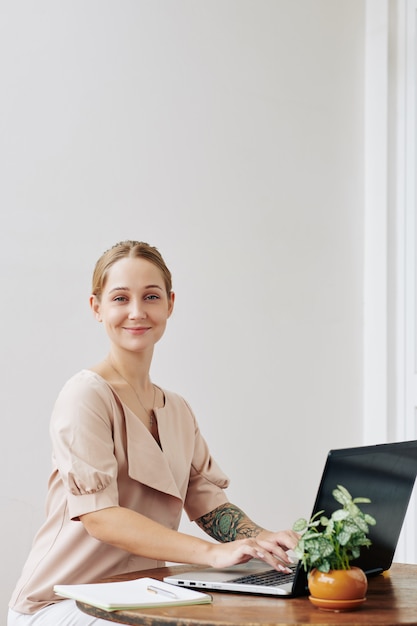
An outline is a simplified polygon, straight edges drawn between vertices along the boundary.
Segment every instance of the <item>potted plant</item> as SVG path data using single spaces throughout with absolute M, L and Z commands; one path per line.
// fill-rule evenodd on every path
M 370 515 L 361 511 L 358 504 L 370 503 L 369 498 L 359 497 L 353 498 L 347 489 L 340 484 L 333 491 L 333 497 L 342 507 L 336 510 L 328 517 L 321 510 L 308 521 L 302 518 L 295 522 L 293 529 L 302 534 L 294 551 L 308 573 L 308 585 L 310 593 L 310 600 L 317 606 L 331 610 L 344 610 L 355 607 L 365 600 L 367 588 L 367 578 L 361 569 L 350 564 L 359 557 L 361 549 L 372 545 L 368 536 L 369 526 L 376 524 L 375 519 Z

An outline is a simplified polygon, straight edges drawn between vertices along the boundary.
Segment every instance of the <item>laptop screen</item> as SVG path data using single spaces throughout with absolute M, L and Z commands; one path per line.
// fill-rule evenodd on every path
M 377 523 L 370 528 L 369 536 L 373 546 L 361 550 L 361 556 L 354 564 L 359 566 L 368 574 L 379 572 L 388 569 L 391 565 L 417 473 L 417 441 L 409 441 L 347 449 L 333 450 L 329 453 L 314 507 L 314 512 L 324 510 L 329 515 L 340 506 L 333 498 L 332 492 L 338 483 L 347 488 L 353 497 L 366 497 L 371 500 L 371 504 L 361 504 L 361 509 L 375 518 Z

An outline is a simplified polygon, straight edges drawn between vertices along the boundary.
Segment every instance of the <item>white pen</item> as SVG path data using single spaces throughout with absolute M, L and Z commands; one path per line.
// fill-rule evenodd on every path
M 174 592 L 164 589 L 152 585 L 147 587 L 147 590 L 152 593 L 163 595 L 174 599 L 177 599 L 178 597 Z

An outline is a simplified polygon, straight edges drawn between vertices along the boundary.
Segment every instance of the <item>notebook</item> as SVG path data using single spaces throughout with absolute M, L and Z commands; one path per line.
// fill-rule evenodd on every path
M 369 446 L 332 450 L 328 454 L 313 509 L 312 514 L 322 510 L 328 515 L 341 506 L 334 500 L 332 492 L 339 483 L 347 488 L 353 497 L 363 496 L 371 500 L 370 504 L 363 505 L 363 510 L 373 516 L 377 522 L 375 526 L 370 527 L 369 537 L 373 544 L 368 548 L 363 548 L 360 557 L 351 564 L 362 568 L 368 576 L 380 573 L 391 566 L 401 530 L 413 489 L 417 472 L 417 441 L 406 441 Z M 166 582 L 180 586 L 200 589 L 249 593 L 260 595 L 291 597 L 307 594 L 307 576 L 301 564 L 294 566 L 291 574 L 276 572 L 263 562 L 253 559 L 247 563 L 224 569 L 204 568 L 165 577 Z M 271 582 L 270 578 L 277 577 L 281 580 Z
M 54 592 L 59 596 L 76 600 L 109 611 L 113 611 L 126 609 L 147 608 L 166 606 L 212 603 L 212 598 L 209 594 L 185 588 L 181 589 L 152 578 L 145 577 L 127 581 L 89 584 L 55 585 Z

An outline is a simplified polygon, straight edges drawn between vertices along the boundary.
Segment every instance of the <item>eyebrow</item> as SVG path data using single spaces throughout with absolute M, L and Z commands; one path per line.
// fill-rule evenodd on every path
M 128 287 L 118 286 L 120 287 L 115 287 L 112 289 L 111 289 L 109 293 L 112 293 L 118 291 L 130 291 L 130 288 Z M 163 291 L 163 288 L 160 286 L 156 284 L 149 284 L 151 285 L 146 285 L 144 288 L 144 290 L 153 289 L 157 289 L 161 291 Z

